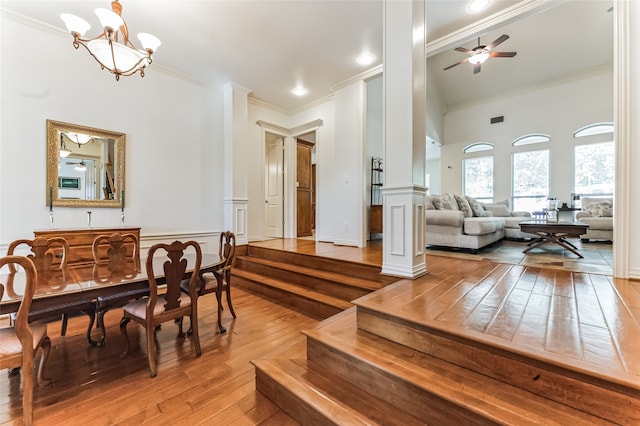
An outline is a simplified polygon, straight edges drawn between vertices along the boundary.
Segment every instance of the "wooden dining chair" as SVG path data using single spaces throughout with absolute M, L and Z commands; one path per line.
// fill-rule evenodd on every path
M 24 239 L 12 241 L 9 246 L 7 252 L 8 256 L 14 255 L 17 248 L 23 245 L 30 247 L 31 253 L 26 256 L 33 262 L 38 273 L 38 279 L 35 286 L 48 286 L 53 287 L 66 285 L 66 275 L 67 261 L 69 253 L 69 246 L 66 239 L 60 237 L 46 238 L 38 237 L 32 240 Z M 82 303 L 82 304 L 70 306 L 65 306 L 63 310 L 36 312 L 30 312 L 30 321 L 47 318 L 56 315 L 62 315 L 61 336 L 65 336 L 67 328 L 68 320 L 69 315 L 82 312 L 88 315 L 90 319 L 90 323 L 89 327 L 92 327 L 95 318 L 92 304 L 88 303 Z M 12 270 L 12 265 L 8 268 Z
M 231 270 L 234 260 L 236 244 L 236 238 L 234 233 L 230 231 L 225 231 L 220 234 L 218 253 L 221 259 L 224 259 L 224 263 L 218 268 L 213 271 L 212 274 L 204 273 L 200 274 L 200 280 L 197 288 L 199 297 L 211 293 L 216 293 L 217 304 L 218 308 L 218 326 L 221 333 L 225 333 L 226 329 L 222 326 L 221 319 L 221 313 L 223 309 L 221 298 L 222 292 L 226 293 L 227 304 L 234 319 L 237 317 L 232 304 L 231 293 Z M 182 289 L 184 293 L 189 291 L 189 282 L 182 282 Z
M 180 319 L 185 316 L 189 316 L 192 324 L 192 338 L 195 345 L 196 356 L 201 356 L 201 350 L 198 330 L 197 309 L 197 283 L 199 279 L 202 257 L 201 249 L 198 243 L 194 241 L 183 242 L 175 241 L 170 244 L 156 244 L 149 249 L 146 261 L 146 270 L 148 278 L 149 292 L 148 296 L 127 304 L 123 308 L 123 317 L 120 323 L 121 330 L 126 342 L 126 350 L 121 354 L 123 358 L 127 356 L 129 351 L 129 341 L 126 329 L 127 324 L 132 320 L 144 326 L 146 330 L 147 352 L 151 378 L 157 375 L 156 345 L 154 335 L 157 326 L 167 321 Z M 156 277 L 160 264 L 154 269 L 154 260 L 157 252 L 158 260 L 162 259 L 161 255 L 164 251 L 164 260 L 162 264 L 163 276 L 162 281 L 166 282 L 166 292 L 158 295 L 158 281 Z M 190 274 L 186 272 L 187 266 L 187 259 L 183 256 L 188 248 L 193 248 L 196 254 L 195 263 Z M 181 290 L 181 282 L 189 276 L 189 294 L 184 294 Z M 184 337 L 181 326 L 178 337 Z
M 37 273 L 33 260 L 22 256 L 7 256 L 0 259 L 0 268 L 8 264 L 10 271 L 9 278 L 16 274 L 16 264 L 24 270 L 25 276 L 25 284 L 23 296 L 13 326 L 0 328 L 0 369 L 15 368 L 21 368 L 23 393 L 23 423 L 30 426 L 33 422 L 34 365 L 37 352 L 41 347 L 43 352 L 41 357 L 37 376 L 38 384 L 43 387 L 51 381 L 44 378 L 44 369 L 50 351 L 51 343 L 47 333 L 46 323 L 29 323 L 28 316 L 36 286 Z M 4 293 L 4 284 L 0 283 L 0 293 Z
M 139 241 L 137 235 L 130 233 L 114 233 L 110 235 L 101 235 L 95 238 L 92 244 L 92 250 L 94 261 L 94 280 L 97 284 L 106 283 L 111 283 L 115 280 L 134 278 L 139 272 L 140 264 Z M 101 331 L 101 337 L 96 341 L 91 338 L 91 328 L 87 333 L 88 340 L 91 345 L 101 347 L 106 343 L 106 329 L 104 323 L 104 316 L 111 308 L 122 306 L 132 300 L 148 295 L 148 288 L 141 288 L 97 297 L 95 307 L 97 326 Z M 127 240 L 133 244 L 129 255 L 127 255 Z M 101 273 L 106 270 L 108 274 L 105 278 Z

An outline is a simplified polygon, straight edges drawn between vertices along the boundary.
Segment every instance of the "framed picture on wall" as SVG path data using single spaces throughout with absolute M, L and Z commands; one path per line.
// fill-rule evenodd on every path
M 80 189 L 80 178 L 78 177 L 59 177 L 58 180 L 58 187 L 62 189 Z

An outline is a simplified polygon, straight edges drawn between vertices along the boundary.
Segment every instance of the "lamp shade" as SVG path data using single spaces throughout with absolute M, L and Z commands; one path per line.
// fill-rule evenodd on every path
M 82 37 L 91 27 L 89 23 L 85 20 L 77 16 L 71 14 L 63 13 L 60 16 L 64 22 L 67 29 L 70 33 L 78 33 Z
M 99 19 L 101 24 L 105 28 L 110 28 L 115 31 L 122 26 L 124 22 L 121 16 L 110 10 L 103 8 L 95 8 L 95 13 Z
M 69 156 L 71 153 L 71 151 L 64 149 L 61 148 L 59 152 L 59 154 L 61 158 L 65 158 Z
M 144 49 L 153 52 L 155 52 L 160 45 L 161 45 L 161 41 L 156 37 L 150 34 L 146 33 L 138 33 L 137 36 L 142 45 Z

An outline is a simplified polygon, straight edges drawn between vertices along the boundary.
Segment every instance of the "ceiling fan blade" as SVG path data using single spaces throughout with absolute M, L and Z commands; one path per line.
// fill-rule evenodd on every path
M 480 72 L 481 70 L 481 64 L 479 63 L 477 64 L 475 64 L 473 70 L 473 74 L 476 74 Z
M 465 53 L 470 54 L 474 53 L 472 52 L 474 51 L 463 47 L 458 47 L 454 49 L 454 50 Z
M 462 60 L 449 66 L 443 69 L 446 70 L 447 70 L 453 67 L 468 61 L 468 58 L 466 58 Z
M 491 50 L 508 39 L 509 37 L 508 35 L 504 34 L 485 47 L 487 50 Z
M 516 56 L 517 52 L 490 52 L 490 56 L 493 57 L 512 57 Z

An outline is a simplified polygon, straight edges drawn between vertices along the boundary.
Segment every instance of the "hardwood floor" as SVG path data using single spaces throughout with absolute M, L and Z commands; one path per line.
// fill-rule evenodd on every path
M 176 339 L 177 325 L 165 324 L 157 334 L 159 347 L 158 376 L 151 380 L 146 360 L 144 334 L 140 327 L 130 327 L 131 354 L 122 361 L 119 356 L 123 343 L 118 326 L 120 312 L 115 310 L 106 314 L 107 344 L 104 348 L 89 347 L 85 339 L 86 316 L 71 318 L 66 337 L 59 337 L 60 321 L 48 325 L 53 346 L 45 374 L 55 380 L 55 385 L 36 389 L 34 400 L 36 424 L 96 424 L 186 424 L 293 425 L 297 423 L 256 390 L 255 371 L 251 361 L 263 359 L 305 359 L 307 348 L 303 331 L 317 328 L 317 320 L 234 287 L 233 302 L 238 318 L 234 321 L 226 308 L 223 314 L 223 323 L 229 331 L 223 336 L 216 331 L 215 296 L 202 298 L 199 305 L 202 357 L 196 358 L 191 340 Z M 357 304 L 369 313 L 375 310 L 400 313 L 418 327 L 433 327 L 461 334 L 472 341 L 488 343 L 555 362 L 561 367 L 588 373 L 632 389 L 636 401 L 640 385 L 640 281 L 614 279 L 608 276 L 521 265 L 502 264 L 495 261 L 428 255 L 429 274 L 417 280 L 402 280 L 363 298 Z M 272 240 L 254 244 L 269 247 L 380 265 L 382 257 L 381 245 L 376 243 L 364 249 L 337 246 L 305 240 Z M 0 424 L 17 424 L 21 422 L 20 376 L 10 376 L 0 373 Z
M 192 341 L 177 339 L 177 325 L 166 324 L 156 333 L 159 346 L 158 376 L 149 378 L 144 331 L 139 327 L 128 327 L 132 344 L 130 356 L 122 361 L 119 356 L 123 343 L 118 325 L 121 315 L 119 310 L 110 311 L 105 317 L 107 329 L 107 345 L 103 348 L 89 347 L 84 336 L 87 323 L 86 315 L 70 318 L 66 337 L 60 337 L 60 321 L 49 323 L 48 331 L 53 343 L 46 371 L 47 376 L 54 380 L 54 385 L 35 389 L 34 403 L 35 423 L 39 425 L 184 424 L 284 425 L 297 424 L 255 389 L 254 369 L 250 361 L 266 357 L 305 357 L 305 341 L 301 331 L 315 326 L 319 321 L 238 289 L 233 289 L 233 302 L 238 318 L 234 321 L 225 306 L 223 322 L 228 331 L 224 336 L 217 332 L 216 321 L 215 296 L 201 298 L 199 309 L 202 357 L 196 358 Z M 5 369 L 0 376 L 0 424 L 20 424 L 22 412 L 20 375 L 9 377 Z

